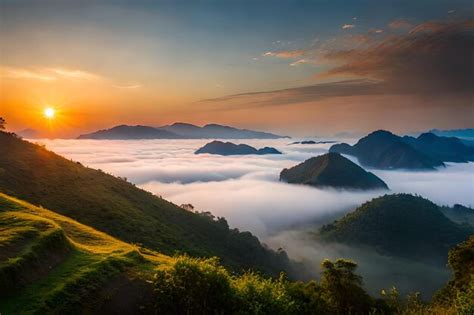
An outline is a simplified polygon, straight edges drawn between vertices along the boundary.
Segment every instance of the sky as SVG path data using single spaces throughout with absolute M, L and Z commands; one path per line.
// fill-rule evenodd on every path
M 143 124 L 155 126 L 181 121 L 202 125 L 211 122 L 301 136 L 329 135 L 340 132 L 364 132 L 381 128 L 399 132 L 419 131 L 434 128 L 448 129 L 473 127 L 474 46 L 472 1 L 122 1 L 0 1 L 0 113 L 7 121 L 9 130 L 32 128 L 49 137 L 74 137 L 80 134 L 120 124 Z M 53 120 L 45 118 L 42 111 L 50 106 L 57 112 Z

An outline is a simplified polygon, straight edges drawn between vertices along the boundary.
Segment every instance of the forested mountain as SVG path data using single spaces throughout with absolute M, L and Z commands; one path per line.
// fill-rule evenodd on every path
M 318 187 L 328 187 L 365 190 L 370 189 L 388 189 L 388 186 L 379 178 L 373 174 L 366 171 L 346 158 L 337 153 L 331 152 L 323 155 L 311 158 L 299 164 L 288 169 L 284 169 L 280 174 L 280 180 L 294 184 L 303 184 Z
M 474 232 L 474 228 L 457 224 L 446 217 L 435 204 L 424 198 L 407 194 L 393 194 L 376 198 L 362 205 L 342 218 L 328 225 L 323 226 L 319 231 L 319 237 L 325 241 L 336 242 L 360 246 L 366 246 L 374 249 L 384 255 L 401 257 L 415 260 L 444 265 L 447 261 L 447 257 L 449 249 L 468 238 Z

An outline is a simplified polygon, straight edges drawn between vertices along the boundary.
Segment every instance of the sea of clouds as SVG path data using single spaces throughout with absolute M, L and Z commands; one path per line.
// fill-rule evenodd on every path
M 282 169 L 290 167 L 307 159 L 327 152 L 331 144 L 319 144 L 313 145 L 289 144 L 295 140 L 286 139 L 270 140 L 239 140 L 234 143 L 244 143 L 257 147 L 272 146 L 281 151 L 283 155 L 239 156 L 195 155 L 194 151 L 205 144 L 208 140 L 56 140 L 37 140 L 54 152 L 93 168 L 100 169 L 115 175 L 125 177 L 138 186 L 163 197 L 177 204 L 192 203 L 198 211 L 211 211 L 214 215 L 225 217 L 231 226 L 250 231 L 274 248 L 283 247 L 292 258 L 305 261 L 315 266 L 325 257 L 351 257 L 361 262 L 361 271 L 370 287 L 375 288 L 394 282 L 407 290 L 423 289 L 428 286 L 439 287 L 450 275 L 444 270 L 433 270 L 420 274 L 420 268 L 373 253 L 364 253 L 340 246 L 329 247 L 313 242 L 305 228 L 313 229 L 322 224 L 327 223 L 352 210 L 364 202 L 388 192 L 374 191 L 363 192 L 316 188 L 279 182 L 279 174 Z M 448 163 L 446 168 L 423 172 L 370 170 L 388 184 L 392 192 L 404 192 L 418 194 L 440 205 L 451 205 L 458 203 L 468 206 L 474 205 L 474 163 Z M 386 282 L 379 284 L 380 278 L 385 278 Z M 434 273 L 442 275 L 434 278 Z

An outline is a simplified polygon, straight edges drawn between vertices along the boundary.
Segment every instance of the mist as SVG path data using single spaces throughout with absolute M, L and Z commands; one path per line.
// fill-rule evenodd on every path
M 356 191 L 316 188 L 279 182 L 279 173 L 284 168 L 290 167 L 307 159 L 327 152 L 331 144 L 303 145 L 289 145 L 294 139 L 273 140 L 240 140 L 232 142 L 249 144 L 257 148 L 272 146 L 281 151 L 283 155 L 236 156 L 195 155 L 194 151 L 205 144 L 208 140 L 139 140 L 135 141 L 73 140 L 38 140 L 54 152 L 93 168 L 101 169 L 114 175 L 125 177 L 138 186 L 177 204 L 192 203 L 197 211 L 209 211 L 216 216 L 226 218 L 230 226 L 253 233 L 272 248 L 283 248 L 293 260 L 301 261 L 317 276 L 320 262 L 325 258 L 346 257 L 356 261 L 369 291 L 376 294 L 383 288 L 389 288 L 394 285 L 403 293 L 421 290 L 427 297 L 443 285 L 450 277 L 449 269 L 379 255 L 373 251 L 336 244 L 319 244 L 309 232 L 315 232 L 323 224 L 328 223 L 353 210 L 366 201 L 387 193 L 402 192 L 418 194 L 440 205 L 452 205 L 457 203 L 469 206 L 474 205 L 474 163 L 450 163 L 436 171 L 415 172 L 370 170 L 386 182 L 391 191 Z

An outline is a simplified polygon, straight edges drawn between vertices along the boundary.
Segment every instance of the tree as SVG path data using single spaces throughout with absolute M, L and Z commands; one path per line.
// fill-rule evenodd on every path
M 188 211 L 193 212 L 195 208 L 192 204 L 188 203 L 189 204 L 181 204 L 180 207 Z
M 0 117 L 0 130 L 4 130 L 5 129 L 6 121 L 3 117 Z
M 362 279 L 359 275 L 355 274 L 355 270 L 358 264 L 350 260 L 342 259 L 338 259 L 334 262 L 327 259 L 320 264 L 323 270 L 322 275 L 321 284 L 326 300 L 332 309 L 334 314 L 368 314 L 373 305 L 372 300 L 362 287 Z

